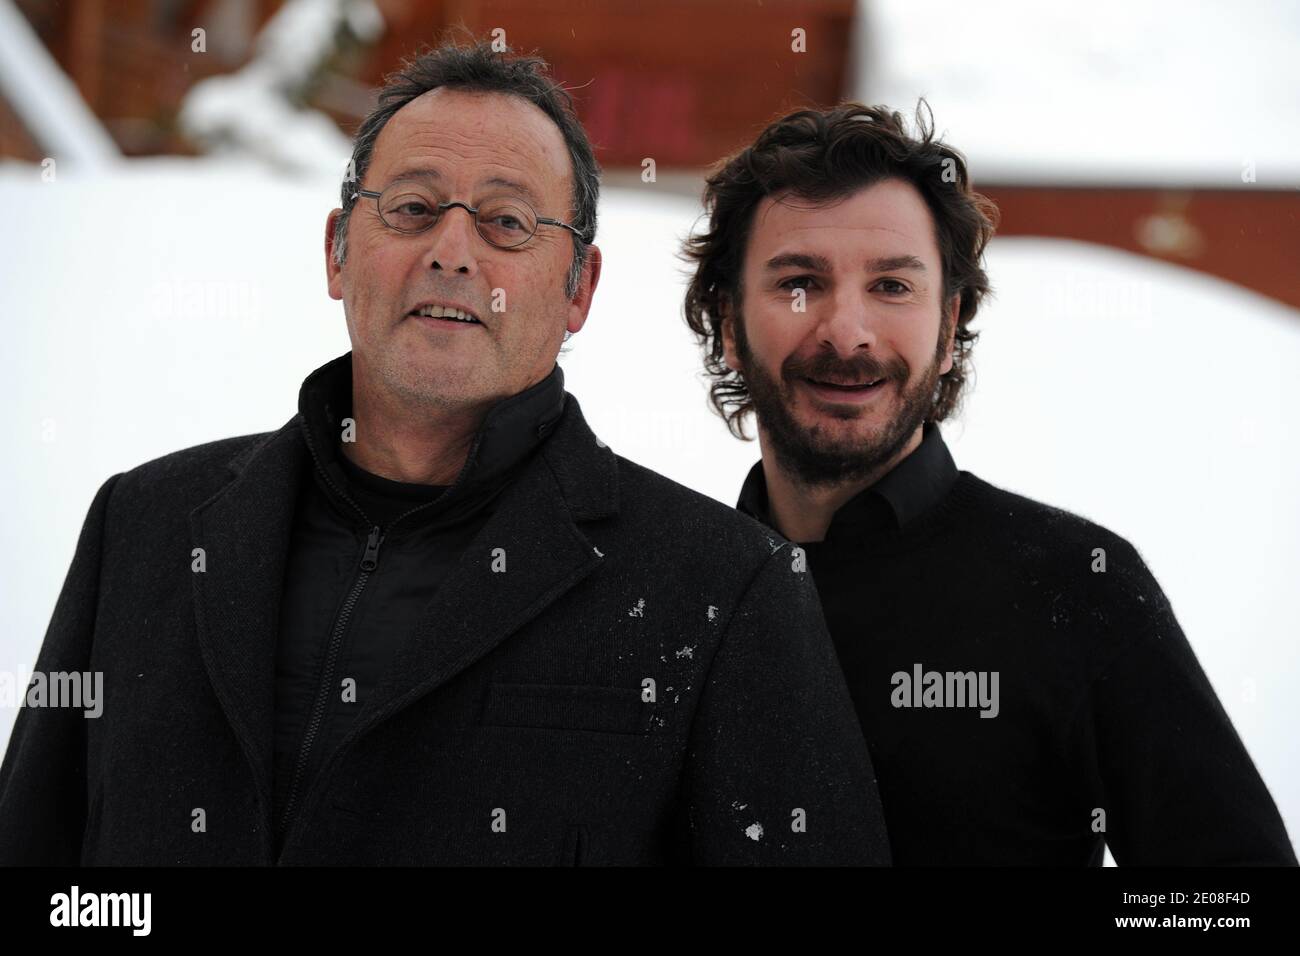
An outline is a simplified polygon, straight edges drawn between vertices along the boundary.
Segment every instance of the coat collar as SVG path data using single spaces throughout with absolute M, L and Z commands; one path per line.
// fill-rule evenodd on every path
M 466 516 L 510 478 L 511 471 L 543 441 L 561 417 L 566 398 L 563 370 L 556 364 L 545 378 L 518 393 L 496 403 L 478 426 L 465 462 L 453 482 L 434 504 L 420 510 L 418 521 L 451 520 Z M 322 490 L 344 512 L 364 519 L 367 526 L 378 524 L 352 492 L 352 485 L 341 463 L 340 440 L 345 420 L 353 413 L 353 368 L 351 351 L 321 366 L 307 377 L 299 392 L 299 424 L 316 468 L 315 477 Z M 403 530 L 410 523 L 402 520 Z
M 603 559 L 577 524 L 618 512 L 617 462 L 613 452 L 590 431 L 575 397 L 568 393 L 554 429 L 501 492 L 493 512 L 420 617 L 388 675 L 364 706 L 342 747 L 461 673 L 591 574 Z M 276 650 L 281 596 L 299 486 L 312 463 L 297 415 L 229 460 L 229 483 L 189 514 L 193 546 L 206 552 L 206 571 L 192 574 L 199 649 L 217 698 L 253 770 L 263 810 L 262 826 L 268 857 L 272 855 L 271 772 Z M 510 574 L 492 573 L 492 548 L 505 548 Z M 309 790 L 302 809 L 309 812 L 313 795 Z

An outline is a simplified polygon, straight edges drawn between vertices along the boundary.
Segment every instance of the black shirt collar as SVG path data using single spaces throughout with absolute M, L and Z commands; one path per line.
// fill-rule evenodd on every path
M 519 464 L 532 453 L 553 430 L 563 411 L 566 397 L 563 373 L 557 363 L 545 379 L 495 404 L 479 425 L 463 468 L 445 492 L 439 493 L 440 486 L 415 486 L 374 475 L 343 459 L 339 445 L 345 419 L 352 413 L 352 352 L 348 352 L 315 370 L 303 381 L 299 397 L 300 422 L 325 490 L 336 500 L 343 499 L 349 489 L 358 487 L 358 470 L 367 493 L 411 498 L 413 508 L 421 497 L 437 498 L 439 504 L 423 511 L 432 515 L 458 514 L 478 500 L 495 493 Z M 420 487 L 427 487 L 427 494 L 421 495 Z
M 847 502 L 835 512 L 824 540 L 828 542 L 853 539 L 865 532 L 878 532 L 884 529 L 900 530 L 935 505 L 947 494 L 959 474 L 936 422 L 925 422 L 921 442 L 918 447 L 882 478 Z M 737 509 L 772 527 L 765 477 L 760 459 L 750 470 L 743 484 L 737 504 Z

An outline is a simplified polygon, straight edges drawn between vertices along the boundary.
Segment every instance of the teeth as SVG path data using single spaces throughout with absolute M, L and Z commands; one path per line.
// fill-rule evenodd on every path
M 457 309 L 435 305 L 429 305 L 417 309 L 418 314 L 429 317 L 442 318 L 474 323 L 478 322 L 468 313 Z
M 864 382 L 852 382 L 848 383 L 824 381 L 817 384 L 833 385 L 840 387 L 859 387 L 870 386 L 880 383 L 881 379 Z

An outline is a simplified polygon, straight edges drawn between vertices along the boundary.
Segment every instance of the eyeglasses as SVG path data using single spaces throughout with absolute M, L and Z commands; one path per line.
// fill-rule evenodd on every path
M 417 182 L 398 180 L 381 191 L 359 190 L 351 194 L 354 200 L 359 196 L 375 199 L 380 219 L 390 228 L 404 234 L 418 234 L 430 229 L 440 221 L 445 210 L 454 207 L 464 208 L 472 216 L 478 234 L 491 245 L 506 249 L 517 248 L 533 237 L 539 225 L 558 226 L 569 230 L 579 239 L 587 241 L 583 233 L 572 225 L 556 219 L 539 216 L 529 204 L 520 198 L 509 196 L 492 197 L 473 207 L 461 201 L 439 201 L 436 194 L 427 186 Z

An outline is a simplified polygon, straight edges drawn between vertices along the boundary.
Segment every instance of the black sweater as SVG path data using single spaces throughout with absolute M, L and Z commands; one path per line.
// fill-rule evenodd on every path
M 1163 592 L 1133 546 L 1108 530 L 1073 514 L 1012 494 L 956 469 L 936 427 L 927 424 L 923 444 L 891 473 L 838 510 L 824 542 L 803 544 L 875 767 L 895 864 L 1099 864 L 1105 841 L 1119 864 L 1294 864 L 1296 859 L 1277 809 L 1188 644 Z M 738 508 L 761 520 L 769 521 L 761 462 L 747 478 Z

